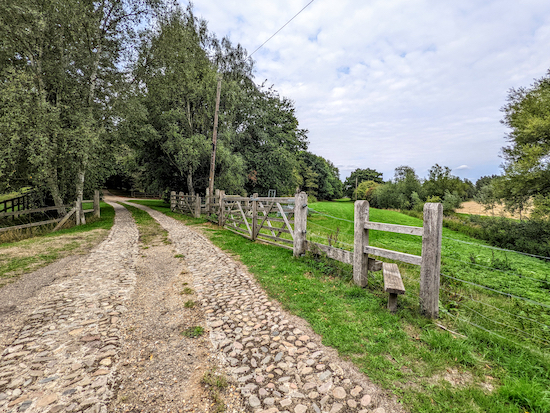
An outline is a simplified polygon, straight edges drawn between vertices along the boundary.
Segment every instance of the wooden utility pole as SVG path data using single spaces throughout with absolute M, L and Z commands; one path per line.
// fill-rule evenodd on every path
M 211 204 L 210 200 L 214 192 L 214 180 L 215 164 L 216 148 L 217 138 L 218 116 L 220 99 L 221 87 L 221 77 L 218 77 L 217 90 L 215 110 L 214 125 L 213 129 L 212 152 L 210 169 L 209 182 L 209 192 L 210 198 L 208 198 L 208 203 L 207 210 L 209 214 L 211 211 Z

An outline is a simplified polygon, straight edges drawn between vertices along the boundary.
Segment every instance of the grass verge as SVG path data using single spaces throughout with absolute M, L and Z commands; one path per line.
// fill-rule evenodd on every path
M 293 258 L 291 252 L 274 246 L 251 242 L 242 237 L 192 218 L 170 212 L 168 206 L 162 202 L 146 201 L 149 206 L 192 225 L 202 225 L 206 233 L 215 244 L 239 258 L 255 276 L 270 296 L 280 302 L 289 311 L 307 320 L 315 331 L 322 336 L 324 344 L 336 348 L 341 356 L 352 361 L 375 382 L 394 393 L 411 412 L 442 412 L 541 413 L 550 411 L 550 360 L 546 351 L 536 351 L 510 340 L 505 336 L 492 334 L 468 324 L 457 325 L 463 335 L 455 334 L 441 329 L 433 322 L 419 316 L 417 290 L 412 282 L 418 283 L 417 270 L 405 267 L 401 268 L 410 281 L 396 314 L 389 314 L 386 308 L 388 295 L 383 293 L 381 274 L 373 274 L 366 290 L 353 285 L 351 267 L 318 257 Z M 420 245 L 409 237 L 372 231 L 372 245 L 418 254 Z M 417 219 L 389 211 L 371 210 L 371 220 L 408 225 L 419 225 Z M 471 248 L 480 255 L 480 248 L 467 244 L 463 251 L 461 245 L 453 243 L 443 247 L 446 254 L 457 253 L 459 261 L 465 253 L 466 261 Z M 339 227 L 346 233 L 346 221 L 332 221 L 320 216 L 314 219 L 317 224 L 329 229 Z M 337 210 L 324 209 L 333 215 L 353 219 L 345 202 L 334 203 Z M 466 240 L 463 235 L 444 230 L 444 236 Z M 314 209 L 322 209 L 326 203 L 313 204 Z M 529 290 L 528 286 L 519 284 L 513 287 Z M 437 323 L 452 323 L 448 318 Z M 465 266 L 457 264 L 456 271 Z
M 13 282 L 19 275 L 38 269 L 66 256 L 86 253 L 104 239 L 114 222 L 114 209 L 106 203 L 101 203 L 101 218 L 87 217 L 87 224 L 73 227 L 15 242 L 5 242 L 0 245 L 0 287 L 9 282 Z
M 160 237 L 160 242 L 167 244 L 171 243 L 168 237 L 168 232 L 163 229 L 148 213 L 136 207 L 120 203 L 130 211 L 139 229 L 139 238 L 142 244 L 142 247 L 147 248 L 156 245 L 157 237 Z

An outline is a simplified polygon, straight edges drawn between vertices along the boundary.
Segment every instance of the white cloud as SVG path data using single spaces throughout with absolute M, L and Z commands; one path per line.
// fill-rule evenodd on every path
M 317 0 L 255 54 L 257 81 L 267 79 L 284 95 L 295 101 L 300 126 L 309 130 L 310 150 L 340 165 L 376 168 L 388 179 L 398 165 L 411 165 L 422 177 L 433 164 L 470 166 L 454 168 L 463 176 L 474 179 L 482 175 L 497 173 L 500 163 L 499 152 L 504 143 L 505 127 L 499 123 L 508 90 L 513 87 L 526 86 L 545 74 L 550 65 L 547 46 L 550 42 L 550 2 L 530 0 L 519 2 L 511 0 L 440 2 L 433 0 L 374 0 L 369 2 Z M 268 38 L 305 5 L 308 1 L 274 0 L 229 0 L 222 2 L 211 0 L 196 0 L 195 11 L 209 22 L 209 28 L 220 37 L 229 34 L 233 43 L 240 43 L 251 52 Z M 341 175 L 345 178 L 353 169 L 341 167 Z

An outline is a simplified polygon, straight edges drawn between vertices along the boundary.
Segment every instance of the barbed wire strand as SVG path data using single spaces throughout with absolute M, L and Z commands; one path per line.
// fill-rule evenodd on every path
M 529 256 L 542 259 L 550 260 L 550 257 L 542 256 L 539 255 L 526 253 L 514 250 L 491 246 L 475 243 L 457 239 L 453 238 L 445 237 L 444 236 L 441 238 L 467 244 L 490 249 L 502 251 L 507 252 L 512 252 L 517 253 L 523 255 Z
M 515 295 L 508 293 L 503 292 L 492 288 L 469 281 L 464 280 L 451 276 L 441 273 L 444 277 L 452 279 L 475 286 L 501 294 L 508 297 L 513 298 L 520 299 L 533 304 L 536 305 L 542 306 L 546 308 L 550 308 L 550 305 L 544 304 L 545 303 L 540 303 L 528 298 Z
M 443 290 L 451 294 L 458 295 L 458 296 L 469 300 L 486 306 L 494 309 L 507 315 L 524 319 L 531 322 L 550 329 L 550 326 L 528 317 L 523 316 L 518 314 L 514 314 L 502 309 L 492 305 L 461 294 L 447 289 L 443 287 L 439 287 Z
M 445 255 L 446 256 L 442 256 L 442 258 L 446 258 L 455 261 L 484 268 L 500 272 L 509 274 L 514 275 L 520 278 L 523 278 L 535 281 L 540 282 L 546 283 L 550 285 L 550 281 L 548 281 L 531 277 L 511 272 L 512 271 L 506 270 L 498 269 L 494 267 L 491 267 L 476 263 L 466 261 L 450 257 Z

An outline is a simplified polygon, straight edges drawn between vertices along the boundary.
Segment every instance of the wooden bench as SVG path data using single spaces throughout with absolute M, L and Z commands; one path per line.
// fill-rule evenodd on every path
M 405 294 L 405 289 L 397 264 L 383 262 L 384 291 L 389 293 L 388 306 L 388 310 L 393 313 L 397 311 L 397 294 Z

